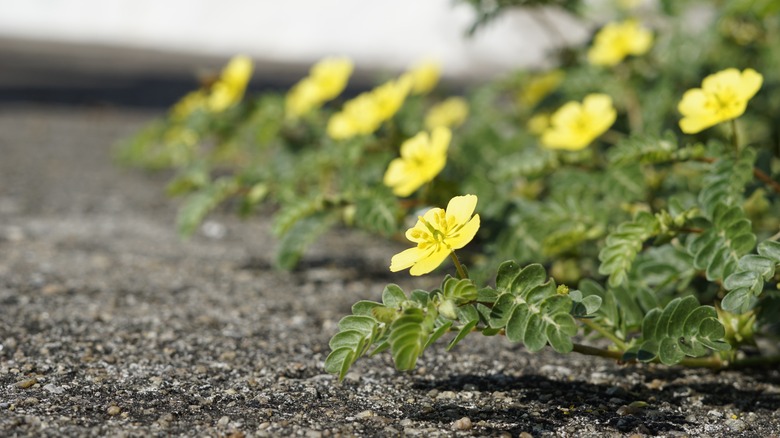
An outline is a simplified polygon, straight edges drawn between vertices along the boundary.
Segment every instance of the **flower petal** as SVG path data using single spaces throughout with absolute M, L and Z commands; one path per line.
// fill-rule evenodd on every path
M 422 259 L 426 257 L 428 252 L 417 247 L 413 247 L 405 250 L 392 257 L 391 261 L 390 270 L 393 272 L 397 272 L 408 268 L 419 262 Z
M 679 121 L 679 125 L 682 132 L 688 134 L 695 134 L 715 125 L 723 121 L 713 114 L 708 115 L 699 115 L 691 117 L 685 117 Z
M 763 76 L 759 73 L 752 69 L 748 68 L 742 72 L 742 76 L 737 91 L 740 98 L 746 101 L 752 98 L 758 91 L 761 87 L 763 82 Z
M 451 238 L 447 239 L 447 243 L 453 250 L 462 248 L 474 238 L 480 226 L 480 216 L 477 214 Z
M 438 156 L 444 155 L 445 156 L 451 140 L 452 134 L 449 128 L 443 127 L 437 127 L 432 131 L 431 136 L 431 154 Z
M 410 274 L 416 276 L 422 275 L 430 272 L 437 268 L 449 256 L 450 252 L 445 246 L 441 245 L 437 249 L 423 258 L 419 259 L 410 270 Z
M 449 216 L 454 216 L 457 224 L 465 224 L 471 217 L 475 209 L 478 199 L 476 195 L 469 195 L 457 196 L 451 199 L 448 204 L 446 210 L 446 214 Z

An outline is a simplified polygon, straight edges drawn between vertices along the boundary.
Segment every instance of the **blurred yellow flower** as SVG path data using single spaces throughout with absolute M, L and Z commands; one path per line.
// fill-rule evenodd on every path
M 211 87 L 207 102 L 207 107 L 214 112 L 220 112 L 239 102 L 243 96 L 253 71 L 253 65 L 251 59 L 245 56 L 242 55 L 232 58 L 222 72 L 219 78 Z
M 171 108 L 170 115 L 175 120 L 183 120 L 196 111 L 205 107 L 207 99 L 207 94 L 201 89 L 190 92 L 183 97 Z
M 686 91 L 678 105 L 678 110 L 683 116 L 679 123 L 681 130 L 688 134 L 694 134 L 722 122 L 737 118 L 743 114 L 749 101 L 758 91 L 762 87 L 763 76 L 754 70 L 748 68 L 741 72 L 735 68 L 730 68 L 707 76 L 702 82 L 702 88 L 696 88 Z
M 392 188 L 395 195 L 405 197 L 410 195 L 424 184 L 433 180 L 441 171 L 445 167 L 448 147 L 451 139 L 451 131 L 443 126 L 433 130 L 430 136 L 425 132 L 421 132 L 404 142 L 400 149 L 400 157 L 391 161 L 384 176 L 384 184 Z
M 650 49 L 653 39 L 653 35 L 648 29 L 641 27 L 638 21 L 630 19 L 622 22 L 607 24 L 596 34 L 593 45 L 588 52 L 587 56 L 590 63 L 596 65 L 614 66 L 630 55 L 642 55 Z
M 374 97 L 370 92 L 366 92 L 359 95 L 344 104 L 342 111 L 331 116 L 328 123 L 327 128 L 328 135 L 332 138 L 337 140 L 350 138 L 359 135 L 369 134 L 378 129 L 383 120 L 380 116 L 380 111 L 377 103 Z
M 427 129 L 432 130 L 437 127 L 455 127 L 460 125 L 465 122 L 469 112 L 468 104 L 465 99 L 458 97 L 451 97 L 429 109 L 425 117 L 425 125 Z
M 354 68 L 352 61 L 347 58 L 325 58 L 312 67 L 308 76 L 303 79 L 291 88 L 286 97 L 285 105 L 286 115 L 291 118 L 299 117 L 319 107 L 324 103 L 338 96 L 345 88 Z
M 440 64 L 434 61 L 425 61 L 413 67 L 406 73 L 403 76 L 411 78 L 411 94 L 415 95 L 429 93 L 437 84 L 441 75 L 441 68 Z
M 533 107 L 557 88 L 562 82 L 565 75 L 562 70 L 554 70 L 544 73 L 532 76 L 527 83 L 518 94 L 518 100 L 521 105 L 528 107 Z
M 474 238 L 480 226 L 480 219 L 479 214 L 472 216 L 478 200 L 476 195 L 466 195 L 452 198 L 447 205 L 446 211 L 440 208 L 432 208 L 419 218 L 414 227 L 406 231 L 405 236 L 418 246 L 403 251 L 392 257 L 390 271 L 395 272 L 410 268 L 410 274 L 416 276 L 428 273 L 437 268 L 454 250 L 462 248 Z
M 411 78 L 402 76 L 400 79 L 388 81 L 371 91 L 372 96 L 377 106 L 379 117 L 382 121 L 390 119 L 399 110 L 409 93 L 412 83 Z
M 566 103 L 553 114 L 550 119 L 550 126 L 543 132 L 541 141 L 546 147 L 554 149 L 581 150 L 612 126 L 616 119 L 616 111 L 613 106 L 611 97 L 604 94 L 589 94 L 582 103 L 573 101 Z
M 385 121 L 393 117 L 400 108 L 408 95 L 411 85 L 411 79 L 403 77 L 396 80 L 389 81 L 370 91 L 362 93 L 344 104 L 342 111 L 331 116 L 327 128 L 328 135 L 332 138 L 338 140 L 350 138 L 357 135 L 363 135 L 373 133 Z
M 550 126 L 550 115 L 546 113 L 541 113 L 533 116 L 529 119 L 527 123 L 527 127 L 530 132 L 535 135 L 542 135 L 546 129 Z

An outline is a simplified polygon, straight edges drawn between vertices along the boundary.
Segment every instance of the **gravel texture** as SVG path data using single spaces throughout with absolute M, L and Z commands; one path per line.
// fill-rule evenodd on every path
M 612 361 L 573 354 L 564 357 L 548 350 L 533 355 L 503 339 L 472 337 L 448 354 L 440 345 L 425 354 L 414 373 L 395 372 L 387 354 L 360 361 L 342 384 L 322 369 L 337 322 L 358 299 L 378 299 L 385 284 L 392 280 L 405 288 L 431 286 L 432 278 L 415 279 L 386 272 L 390 256 L 401 248 L 348 230 L 330 234 L 308 253 L 300 270 L 292 273 L 274 271 L 269 263 L 274 244 L 262 215 L 243 223 L 227 213 L 214 214 L 196 236 L 185 242 L 174 231 L 175 203 L 163 196 L 167 175 L 120 168 L 112 160 L 111 145 L 157 115 L 152 111 L 134 111 L 113 107 L 0 106 L 0 436 L 400 436 L 735 436 L 776 437 L 780 429 L 780 371 L 772 370 L 714 372 L 642 365 L 618 365 Z

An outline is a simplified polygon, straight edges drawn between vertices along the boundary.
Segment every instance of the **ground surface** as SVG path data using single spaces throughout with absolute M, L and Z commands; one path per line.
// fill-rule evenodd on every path
M 242 223 L 228 214 L 213 216 L 205 230 L 184 243 L 174 232 L 175 205 L 162 194 L 167 176 L 118 167 L 112 162 L 111 145 L 160 113 L 147 109 L 129 110 L 114 106 L 45 106 L 14 103 L 0 106 L 0 436 L 467 436 L 776 436 L 780 430 L 780 371 L 719 372 L 618 365 L 607 360 L 576 355 L 561 356 L 548 351 L 533 355 L 499 338 L 468 338 L 450 354 L 437 347 L 425 354 L 414 373 L 394 372 L 387 354 L 359 362 L 341 385 L 323 370 L 328 341 L 340 319 L 358 299 L 377 299 L 388 280 L 415 286 L 405 275 L 389 276 L 386 270 L 390 256 L 400 248 L 349 231 L 331 234 L 308 254 L 298 273 L 275 272 L 269 265 L 274 243 L 262 218 Z M 648 403 L 643 409 L 628 406 L 637 401 Z

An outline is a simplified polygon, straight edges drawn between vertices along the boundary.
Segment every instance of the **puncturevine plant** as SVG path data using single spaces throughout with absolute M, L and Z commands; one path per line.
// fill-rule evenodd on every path
M 389 270 L 425 276 L 450 259 L 456 276 L 445 275 L 438 289 L 406 291 L 391 283 L 381 294 L 381 301 L 358 301 L 340 322 L 324 367 L 342 378 L 359 357 L 389 350 L 398 369 L 410 370 L 427 347 L 447 334 L 450 349 L 470 334 L 499 335 L 535 351 L 549 346 L 559 353 L 577 352 L 619 360 L 717 368 L 780 363 L 778 349 L 780 234 L 780 81 L 775 73 L 780 65 L 780 4 L 768 1 L 719 1 L 697 15 L 703 22 L 691 29 L 690 1 L 661 1 L 655 9 L 634 10 L 635 2 L 623 1 L 609 13 L 617 19 L 598 27 L 589 43 L 577 47 L 561 44 L 553 54 L 558 64 L 548 69 L 514 73 L 469 90 L 464 96 L 448 96 L 438 88 L 440 65 L 429 60 L 364 92 L 343 97 L 354 67 L 348 57 L 325 58 L 286 93 L 270 92 L 244 98 L 253 63 L 243 56 L 232 60 L 217 79 L 179 100 L 167 115 L 130 139 L 121 151 L 125 161 L 154 168 L 174 168 L 178 173 L 167 190 L 184 198 L 178 219 L 182 234 L 192 233 L 207 213 L 227 200 L 246 216 L 264 204 L 263 213 L 274 212 L 273 231 L 281 239 L 276 259 L 279 268 L 293 268 L 309 244 L 334 225 L 352 226 L 389 237 L 405 238 L 413 245 L 392 258 Z M 529 1 L 490 2 L 468 0 L 478 14 L 472 32 L 510 7 L 554 4 L 586 17 L 594 15 L 580 1 Z

